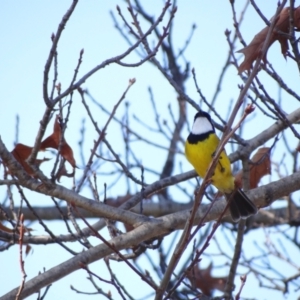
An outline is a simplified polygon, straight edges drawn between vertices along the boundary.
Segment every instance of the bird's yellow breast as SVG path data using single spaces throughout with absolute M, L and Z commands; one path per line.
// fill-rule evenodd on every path
M 188 139 L 185 144 L 185 153 L 188 160 L 193 166 L 200 177 L 204 177 L 213 158 L 217 147 L 219 143 L 218 137 L 212 132 L 207 138 L 194 144 L 188 142 Z M 217 165 L 212 177 L 211 176 L 212 183 L 217 189 L 224 193 L 231 193 L 234 189 L 234 177 L 232 176 L 230 162 L 227 156 L 225 151 L 222 151 Z

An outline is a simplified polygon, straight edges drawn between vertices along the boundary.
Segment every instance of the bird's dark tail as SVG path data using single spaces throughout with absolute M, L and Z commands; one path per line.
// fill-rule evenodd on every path
M 249 216 L 257 213 L 257 208 L 241 189 L 238 189 L 233 192 L 229 194 L 225 194 L 226 197 L 229 202 L 230 200 L 229 208 L 233 221 L 236 222 L 240 220 L 240 218 L 245 218 L 249 217 Z

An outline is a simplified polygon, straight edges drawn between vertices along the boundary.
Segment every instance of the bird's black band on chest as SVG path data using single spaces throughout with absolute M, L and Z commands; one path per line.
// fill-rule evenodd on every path
M 197 144 L 199 142 L 206 140 L 209 136 L 209 135 L 214 133 L 214 131 L 210 131 L 202 134 L 197 135 L 192 133 L 190 133 L 187 139 L 190 144 Z

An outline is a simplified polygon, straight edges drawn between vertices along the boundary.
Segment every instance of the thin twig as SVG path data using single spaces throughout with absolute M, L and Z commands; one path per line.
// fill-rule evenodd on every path
M 20 267 L 22 275 L 22 278 L 20 286 L 17 294 L 15 299 L 18 300 L 20 299 L 21 294 L 24 287 L 25 282 L 27 275 L 25 271 L 24 265 L 23 254 L 23 239 L 25 230 L 24 223 L 24 217 L 21 213 L 19 227 L 20 232 L 19 239 L 19 252 L 20 258 L 19 256 L 20 263 Z

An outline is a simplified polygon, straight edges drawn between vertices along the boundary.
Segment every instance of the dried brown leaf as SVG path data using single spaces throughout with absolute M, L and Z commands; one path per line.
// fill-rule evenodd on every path
M 271 167 L 270 152 L 270 148 L 266 147 L 265 147 L 258 149 L 256 153 L 254 155 L 251 160 L 250 169 L 250 189 L 257 188 L 258 184 L 262 177 L 266 175 L 271 174 Z M 241 170 L 240 172 L 236 174 L 235 179 L 236 184 L 239 188 L 243 186 L 242 177 L 243 179 L 243 171 Z
M 190 281 L 192 286 L 196 288 L 199 288 L 203 293 L 204 294 L 208 296 L 211 296 L 213 291 L 215 290 L 224 291 L 227 279 L 227 277 L 214 277 L 211 275 L 212 267 L 213 267 L 212 263 L 205 269 L 200 269 L 199 265 L 195 265 L 192 269 L 191 271 L 187 272 L 187 277 Z
M 289 7 L 285 7 L 281 12 L 278 17 L 274 28 L 272 32 L 268 43 L 267 48 L 266 54 L 262 58 L 265 63 L 267 52 L 271 45 L 276 41 L 280 42 L 281 47 L 281 51 L 284 57 L 286 56 L 289 46 L 288 47 L 289 21 Z M 238 69 L 239 74 L 247 70 L 249 71 L 252 66 L 252 63 L 260 56 L 262 51 L 263 45 L 267 37 L 269 27 L 267 26 L 255 35 L 253 39 L 248 46 L 236 52 L 243 53 L 245 57 L 244 60 Z M 294 10 L 294 26 L 296 29 L 300 29 L 300 6 Z
M 21 164 L 23 168 L 30 176 L 34 176 L 34 174 L 32 170 L 27 163 L 26 160 L 29 156 L 31 154 L 32 148 L 24 144 L 18 143 L 15 147 L 11 152 L 15 159 Z M 35 161 L 35 165 L 38 166 L 42 163 L 49 160 L 49 158 L 45 158 L 41 159 L 36 159 Z M 8 173 L 9 174 L 10 174 L 9 170 Z
M 64 137 L 62 138 L 61 139 L 62 132 L 61 128 L 61 124 L 59 121 L 60 118 L 57 114 L 54 124 L 53 133 L 44 140 L 41 144 L 40 150 L 44 150 L 47 148 L 53 148 L 57 150 L 59 150 L 59 145 L 60 147 L 60 155 L 66 159 L 72 166 L 74 169 L 76 166 L 76 162 L 73 155 L 73 151 L 71 147 L 69 146 Z
M 57 181 L 60 182 L 61 177 L 63 176 L 70 177 L 68 178 L 74 177 L 75 173 L 75 169 L 73 169 L 73 172 L 69 173 L 68 173 L 66 168 L 64 163 L 63 165 L 59 170 L 56 176 L 57 176 Z

